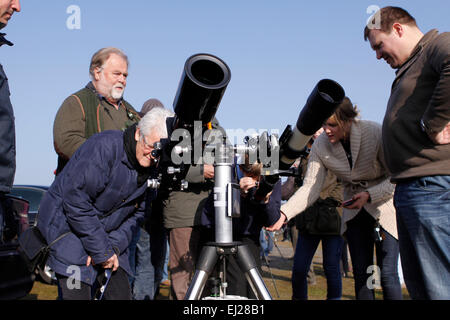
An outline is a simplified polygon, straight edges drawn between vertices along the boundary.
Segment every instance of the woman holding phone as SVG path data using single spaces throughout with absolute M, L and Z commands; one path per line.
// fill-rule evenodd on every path
M 401 287 L 398 275 L 398 262 L 399 252 L 395 210 L 393 203 L 394 185 L 390 183 L 390 177 L 386 169 L 381 141 L 381 125 L 370 121 L 357 119 L 358 111 L 347 96 L 333 114 L 323 125 L 324 131 L 315 141 L 311 150 L 303 185 L 297 191 L 281 208 L 281 218 L 267 230 L 279 230 L 283 224 L 313 204 L 318 198 L 329 170 L 343 183 L 343 211 L 341 233 L 347 239 L 353 267 L 356 299 L 374 299 L 374 289 L 376 282 L 374 272 L 377 268 L 373 260 L 375 246 L 384 299 L 389 300 L 402 299 Z

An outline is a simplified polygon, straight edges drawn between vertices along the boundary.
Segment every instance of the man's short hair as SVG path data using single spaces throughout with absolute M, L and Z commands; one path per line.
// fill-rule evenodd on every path
M 99 50 L 93 55 L 91 61 L 89 69 L 89 72 L 92 79 L 94 76 L 94 72 L 96 68 L 101 68 L 108 59 L 109 58 L 111 54 L 116 54 L 121 57 L 126 61 L 128 67 L 129 63 L 128 58 L 126 54 L 121 50 L 117 48 L 113 47 L 107 47 Z
M 160 107 L 164 108 L 164 106 L 161 101 L 155 98 L 150 98 L 152 99 L 149 99 L 145 102 L 144 103 L 141 109 L 140 114 L 142 117 L 148 112 L 154 108 L 156 107 Z
M 391 32 L 393 24 L 396 23 L 413 26 L 417 26 L 415 18 L 410 15 L 407 11 L 399 7 L 389 6 L 382 8 L 372 16 L 372 17 L 369 21 L 368 25 L 365 26 L 364 33 L 364 40 L 367 41 L 369 36 L 370 30 L 373 29 L 372 25 L 377 25 L 381 31 L 389 34 Z M 380 19 L 380 21 L 375 21 L 376 19 Z

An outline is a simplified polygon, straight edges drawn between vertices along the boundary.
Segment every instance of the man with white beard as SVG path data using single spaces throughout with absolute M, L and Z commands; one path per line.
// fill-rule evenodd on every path
M 120 49 L 109 47 L 100 49 L 92 57 L 89 70 L 91 81 L 82 89 L 66 98 L 56 114 L 53 130 L 54 144 L 55 151 L 58 155 L 58 167 L 55 174 L 59 174 L 75 151 L 93 134 L 107 130 L 124 130 L 131 125 L 138 122 L 140 118 L 137 112 L 128 102 L 123 99 L 123 94 L 126 86 L 128 73 L 128 58 Z

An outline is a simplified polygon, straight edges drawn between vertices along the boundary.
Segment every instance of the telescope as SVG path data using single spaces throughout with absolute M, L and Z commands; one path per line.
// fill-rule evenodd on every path
M 223 95 L 231 77 L 231 72 L 227 65 L 219 58 L 209 54 L 196 54 L 187 59 L 173 105 L 178 122 L 177 127 L 189 127 L 193 125 L 195 121 L 201 121 L 203 125 L 207 125 L 214 118 Z
M 345 96 L 345 91 L 336 81 L 328 79 L 324 79 L 319 81 L 308 98 L 306 103 L 299 116 L 294 129 L 289 125 L 286 127 L 279 140 L 280 147 L 279 162 L 279 170 L 288 170 L 299 156 L 302 154 L 304 148 L 312 136 L 335 111 L 338 106 L 343 100 Z
M 345 92 L 337 82 L 329 79 L 322 79 L 314 88 L 300 114 L 294 128 L 288 125 L 279 139 L 274 135 L 270 135 L 266 132 L 256 139 L 247 139 L 244 145 L 231 146 L 224 134 L 212 147 L 214 154 L 214 201 L 215 241 L 207 244 L 203 247 L 197 263 L 196 271 L 186 294 L 185 300 L 198 300 L 210 275 L 219 260 L 225 271 L 228 257 L 234 256 L 257 298 L 267 300 L 272 298 L 259 272 L 254 258 L 246 245 L 233 241 L 232 219 L 240 214 L 240 199 L 239 186 L 233 180 L 233 171 L 237 154 L 247 154 L 263 164 L 266 169 L 270 166 L 270 170 L 263 170 L 263 177 L 254 195 L 256 200 L 260 197 L 264 198 L 278 181 L 280 175 L 292 174 L 291 166 L 305 151 L 305 147 L 312 136 L 333 113 L 345 96 Z M 196 54 L 186 60 L 173 105 L 176 116 L 167 119 L 169 138 L 157 145 L 154 152 L 160 157 L 159 170 L 159 178 L 148 184 L 164 192 L 187 188 L 184 179 L 190 165 L 202 165 L 201 157 L 208 148 L 203 138 L 205 132 L 212 129 L 212 123 L 231 76 L 230 68 L 218 57 L 208 54 Z M 226 297 L 226 282 L 224 278 L 220 285 L 222 297 Z
M 290 168 L 297 158 L 304 155 L 306 146 L 312 136 L 334 112 L 345 96 L 344 90 L 336 81 L 325 79 L 320 81 L 313 90 L 301 112 L 294 129 L 288 125 L 279 140 L 273 135 L 268 135 L 266 131 L 257 140 L 248 138 L 243 146 L 230 146 L 224 137 L 221 145 L 215 147 L 216 156 L 214 166 L 215 179 L 214 192 L 215 242 L 207 243 L 202 249 L 194 276 L 186 294 L 185 300 L 196 300 L 200 298 L 207 279 L 214 269 L 217 262 L 221 261 L 224 271 L 229 256 L 234 256 L 257 298 L 263 300 L 271 300 L 272 298 L 258 270 L 257 265 L 247 246 L 239 242 L 234 242 L 232 235 L 232 219 L 240 214 L 239 209 L 240 194 L 232 191 L 236 185 L 233 181 L 233 167 L 235 163 L 236 153 L 247 154 L 250 159 L 252 154 L 259 163 L 264 162 L 264 157 L 270 157 L 276 164 L 270 163 L 272 168 L 262 178 L 257 189 L 253 195 L 254 201 L 261 201 L 273 188 L 278 181 L 280 176 L 292 172 Z M 227 297 L 226 293 L 227 283 L 219 283 L 223 300 Z M 224 278 L 225 270 L 222 276 Z
M 322 79 L 317 84 L 312 91 L 300 113 L 294 129 L 289 124 L 285 129 L 279 139 L 274 138 L 273 135 L 269 136 L 267 132 L 263 132 L 259 138 L 258 146 L 260 150 L 264 149 L 268 150 L 265 154 L 267 158 L 257 157 L 257 162 L 264 163 L 261 180 L 258 189 L 254 195 L 255 200 L 260 201 L 269 193 L 270 193 L 280 176 L 294 176 L 299 175 L 299 171 L 291 168 L 296 159 L 306 156 L 309 152 L 307 145 L 314 134 L 335 111 L 338 106 L 343 100 L 345 96 L 345 91 L 336 81 L 328 79 Z M 256 153 L 253 148 L 249 148 L 253 154 L 261 155 L 261 152 Z M 271 170 L 265 170 L 268 166 Z M 243 146 L 238 149 L 243 150 Z M 270 159 L 271 162 L 266 161 Z
M 231 77 L 231 72 L 228 66 L 219 58 L 210 54 L 201 53 L 193 55 L 186 60 L 173 104 L 175 116 L 167 119 L 168 137 L 156 145 L 153 155 L 159 159 L 160 174 L 158 178 L 149 181 L 149 187 L 157 188 L 167 191 L 186 189 L 188 185 L 184 179 L 190 165 L 199 163 L 205 144 L 203 140 L 203 134 L 212 127 L 212 123 L 217 110 Z

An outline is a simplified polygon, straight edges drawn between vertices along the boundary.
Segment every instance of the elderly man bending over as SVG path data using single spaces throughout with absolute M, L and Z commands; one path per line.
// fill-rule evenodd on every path
M 105 299 L 130 299 L 131 295 L 127 273 L 131 274 L 128 259 L 128 248 L 133 232 L 137 228 L 144 215 L 144 195 L 147 188 L 147 180 L 151 174 L 151 168 L 156 162 L 152 154 L 154 143 L 167 136 L 166 119 L 173 114 L 164 108 L 155 108 L 144 116 L 137 126 L 133 125 L 124 131 L 106 131 L 92 136 L 73 155 L 64 170 L 57 177 L 42 201 L 38 217 L 38 227 L 49 244 L 62 235 L 67 234 L 51 247 L 48 265 L 56 272 L 61 299 L 91 299 L 92 291 L 104 269 L 111 268 L 113 272 L 111 278 L 104 294 Z

